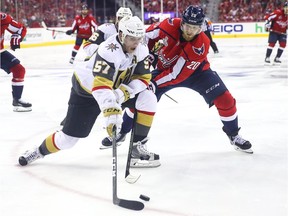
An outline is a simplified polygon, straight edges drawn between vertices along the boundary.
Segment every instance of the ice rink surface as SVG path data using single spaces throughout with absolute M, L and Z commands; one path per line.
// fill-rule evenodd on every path
M 112 150 L 99 150 L 100 143 L 106 133 L 102 126 L 103 118 L 98 119 L 89 137 L 81 140 L 71 149 L 48 156 L 26 167 L 19 167 L 17 158 L 26 150 L 40 145 L 45 138 L 59 128 L 59 124 L 65 115 L 71 86 L 70 79 L 74 68 L 68 63 L 73 45 L 22 49 L 13 52 L 26 68 L 26 77 L 23 98 L 33 104 L 33 111 L 28 113 L 16 113 L 12 111 L 11 86 L 11 76 L 1 71 L 0 80 L 0 216 L 49 216 L 53 215 L 78 216 L 192 216 L 288 216 L 287 136 L 288 128 L 288 90 L 287 47 L 283 54 L 281 66 L 263 66 L 268 38 L 236 39 L 215 39 L 220 51 L 219 55 L 209 54 L 212 69 L 217 71 L 237 101 L 239 120 L 240 134 L 252 143 L 255 154 L 251 155 L 235 151 L 222 131 L 222 125 L 215 107 L 209 108 L 198 93 L 182 88 L 173 90 L 168 93 L 177 103 L 164 96 L 160 101 L 148 144 L 148 149 L 159 154 L 162 164 L 159 168 L 143 169 L 131 169 L 132 174 L 141 174 L 141 178 L 134 184 L 127 184 L 123 179 L 130 136 L 118 149 L 118 196 L 125 199 L 138 200 L 141 193 L 151 198 L 149 202 L 145 202 L 145 209 L 138 212 L 125 209 L 112 204 Z M 77 61 L 81 61 L 85 55 L 80 51 Z M 271 59 L 277 54 L 274 48 Z

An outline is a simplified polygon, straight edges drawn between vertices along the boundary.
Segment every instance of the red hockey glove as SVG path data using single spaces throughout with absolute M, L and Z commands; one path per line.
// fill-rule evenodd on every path
M 17 34 L 12 34 L 10 42 L 10 46 L 13 51 L 15 51 L 15 50 L 20 48 L 20 43 L 22 40 L 21 36 Z

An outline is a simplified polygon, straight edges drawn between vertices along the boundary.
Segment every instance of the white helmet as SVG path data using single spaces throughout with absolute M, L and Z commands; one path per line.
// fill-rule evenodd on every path
M 145 28 L 143 22 L 136 16 L 134 16 L 130 17 L 126 16 L 122 18 L 119 23 L 119 32 L 121 31 L 123 35 L 123 40 L 127 35 L 135 37 L 144 37 L 145 33 Z
M 132 12 L 131 12 L 130 8 L 120 7 L 116 13 L 116 17 L 118 18 L 119 17 L 130 16 L 131 17 L 132 16 Z

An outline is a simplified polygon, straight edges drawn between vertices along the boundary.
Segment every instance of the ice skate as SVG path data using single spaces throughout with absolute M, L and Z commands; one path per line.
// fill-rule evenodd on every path
M 110 137 L 105 137 L 102 141 L 102 146 L 100 146 L 101 151 L 102 150 L 105 149 L 112 148 L 112 138 Z M 126 133 L 120 134 L 122 133 L 118 133 L 116 136 L 117 147 L 118 145 L 119 147 L 122 143 L 123 142 L 124 142 L 126 137 Z
M 253 154 L 253 152 L 251 148 L 252 146 L 250 142 L 244 139 L 239 135 L 235 135 L 237 136 L 233 136 L 229 137 L 230 141 L 230 142 L 233 146 L 236 149 L 234 150 L 245 152 L 251 154 Z
M 148 168 L 157 167 L 161 165 L 159 159 L 160 159 L 159 155 L 148 151 L 146 145 L 147 140 L 148 142 L 148 138 L 145 138 L 144 140 L 133 143 L 133 147 L 132 151 L 131 160 L 130 166 L 136 168 Z
M 37 148 L 31 150 L 27 150 L 23 155 L 19 157 L 19 163 L 21 166 L 25 166 L 40 158 L 41 158 L 45 157 L 40 153 L 38 146 Z
M 234 133 L 230 134 L 230 135 L 225 132 L 224 127 L 223 130 L 227 135 L 229 139 L 231 144 L 234 148 L 235 150 L 251 154 L 253 154 L 252 146 L 250 142 L 242 138 L 238 133 L 238 132 L 240 129 L 240 128 L 233 134 Z
M 70 64 L 73 64 L 75 59 L 74 57 L 71 57 L 69 61 Z
M 281 64 L 280 58 L 276 57 L 275 57 L 274 61 L 274 65 L 278 65 Z
M 270 57 L 266 57 L 264 61 L 265 61 L 264 65 L 270 65 L 271 64 Z
M 27 112 L 32 111 L 32 104 L 24 101 L 21 99 L 15 99 L 14 97 L 13 101 L 12 106 L 13 104 L 13 111 L 16 112 Z

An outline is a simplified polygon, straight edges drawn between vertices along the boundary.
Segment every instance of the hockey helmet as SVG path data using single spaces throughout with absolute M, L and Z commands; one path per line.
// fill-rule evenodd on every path
M 130 8 L 120 7 L 116 13 L 116 17 L 119 18 L 117 17 L 121 17 L 121 18 L 125 16 L 130 16 L 131 17 L 132 16 L 132 12 L 131 12 Z
M 197 6 L 195 6 L 189 5 L 185 10 L 182 15 L 182 21 L 185 23 L 193 25 L 197 25 L 201 26 L 203 24 L 205 16 L 202 8 Z
M 83 15 L 87 15 L 88 13 L 88 5 L 87 4 L 83 4 L 81 7 L 81 14 Z
M 144 37 L 145 33 L 145 28 L 143 23 L 137 16 L 133 16 L 129 17 L 130 16 L 124 16 L 119 22 L 119 32 L 122 32 L 123 35 L 121 43 L 122 42 L 123 44 L 124 39 L 128 34 L 128 36 L 137 37 Z
M 81 10 L 88 10 L 88 5 L 87 4 L 83 4 L 81 8 Z

